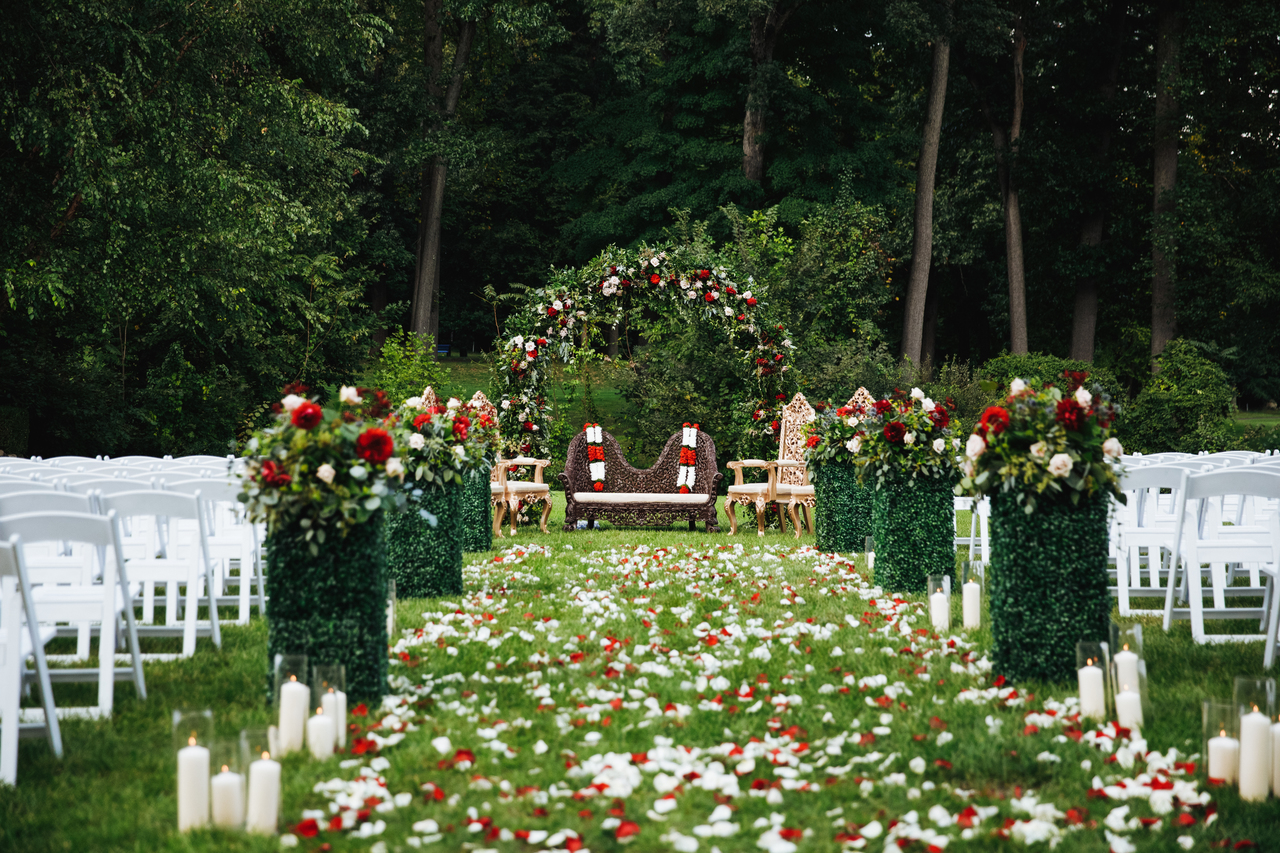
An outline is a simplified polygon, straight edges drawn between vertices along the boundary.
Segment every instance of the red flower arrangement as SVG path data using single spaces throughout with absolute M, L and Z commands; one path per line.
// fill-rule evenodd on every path
M 989 432 L 993 435 L 999 435 L 1008 427 L 1010 420 L 1009 412 L 1000 406 L 993 406 L 986 409 L 980 419 L 975 432 L 985 437 Z
M 883 433 L 886 439 L 891 443 L 898 444 L 902 443 L 906 432 L 906 427 L 902 422 L 896 421 L 891 421 L 886 423 L 883 429 Z
M 311 430 L 322 422 L 323 410 L 317 403 L 306 401 L 295 408 L 292 413 L 291 420 L 294 425 L 304 430 Z
M 1082 428 L 1087 414 L 1082 406 L 1074 398 L 1066 398 L 1056 403 L 1056 421 L 1068 430 L 1077 432 Z
M 292 482 L 292 478 L 289 474 L 285 473 L 283 468 L 279 466 L 272 460 L 267 460 L 262 465 L 260 475 L 262 481 L 265 485 L 278 488 L 286 486 Z

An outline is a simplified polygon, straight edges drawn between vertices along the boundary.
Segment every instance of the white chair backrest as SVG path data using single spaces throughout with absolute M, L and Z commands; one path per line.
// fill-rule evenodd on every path
M 95 509 L 93 500 L 91 495 L 49 490 L 31 490 L 6 494 L 0 492 L 0 517 L 37 512 L 69 512 L 85 514 L 93 513 Z
M 184 479 L 171 482 L 161 476 L 158 480 L 158 486 L 163 490 L 189 495 L 199 493 L 205 502 L 236 502 L 241 489 L 240 481 L 223 478 Z
M 146 485 L 136 480 L 123 478 L 102 478 L 73 482 L 69 480 L 64 483 L 64 490 L 85 495 L 92 490 L 104 495 L 111 495 L 126 492 L 131 492 L 146 488 Z
M 1184 500 L 1192 500 L 1233 495 L 1245 495 L 1275 499 L 1280 498 L 1280 471 L 1274 471 L 1258 466 L 1248 466 L 1213 470 L 1192 475 L 1187 479 Z
M 99 504 L 103 512 L 113 512 L 121 518 L 139 516 L 199 519 L 199 496 L 158 490 L 137 490 L 137 483 L 134 490 L 105 495 L 99 497 Z
M 0 495 L 4 495 L 35 491 L 54 491 L 54 484 L 41 481 L 31 480 L 14 480 L 8 481 L 0 482 Z
M 118 530 L 117 517 L 113 512 L 103 515 L 63 512 L 36 512 L 0 517 L 0 539 L 7 539 L 14 535 L 21 536 L 24 543 L 72 541 L 94 546 L 109 547 L 118 555 Z

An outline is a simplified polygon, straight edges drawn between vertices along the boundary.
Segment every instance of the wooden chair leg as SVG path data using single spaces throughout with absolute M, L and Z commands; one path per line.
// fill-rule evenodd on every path
M 814 516 L 814 509 L 809 507 L 808 505 L 803 505 L 802 509 L 810 535 L 815 535 Z
M 736 535 L 737 531 L 737 521 L 734 501 L 730 498 L 726 496 L 725 503 L 725 511 L 730 523 L 730 535 Z
M 794 537 L 798 540 L 801 535 L 802 527 L 799 516 L 799 507 L 794 503 L 789 503 L 788 510 L 794 531 Z
M 518 509 L 520 501 L 514 497 L 509 499 L 510 529 L 510 533 L 512 537 L 516 536 L 518 520 Z
M 765 519 L 767 510 L 763 497 L 757 497 L 755 504 L 758 529 L 758 536 L 764 536 Z
M 505 502 L 500 502 L 494 506 L 493 535 L 498 538 L 503 538 L 502 521 L 505 515 L 506 510 L 506 506 Z
M 540 531 L 545 534 L 548 532 L 547 527 L 547 522 L 551 512 L 552 506 L 550 496 L 544 502 L 544 509 L 541 516 L 540 525 Z

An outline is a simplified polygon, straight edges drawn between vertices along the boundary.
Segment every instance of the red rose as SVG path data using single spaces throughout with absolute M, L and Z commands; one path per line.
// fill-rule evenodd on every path
M 599 492 L 603 492 L 603 482 L 596 482 L 593 487 L 595 491 Z
M 756 358 L 756 365 L 764 365 L 768 364 L 768 360 L 764 358 Z
M 468 430 L 471 424 L 471 420 L 464 415 L 458 415 L 454 420 L 452 429 L 455 436 L 459 441 L 465 441 L 467 438 Z
M 726 293 L 730 295 L 736 295 L 737 293 L 736 289 L 731 286 L 726 287 Z
M 414 428 L 420 430 L 423 425 L 429 423 L 432 417 L 432 413 L 423 413 L 416 416 L 413 421 Z
M 287 473 L 271 459 L 263 463 L 260 476 L 264 484 L 271 487 L 283 487 L 289 485 L 292 479 Z
M 836 415 L 840 417 L 847 417 L 852 415 L 854 411 L 851 407 L 843 406 L 836 409 Z
M 547 340 L 543 338 L 539 338 L 536 342 L 538 346 L 547 346 Z
M 365 431 L 356 439 L 356 453 L 358 457 L 375 465 L 381 465 L 389 459 L 394 450 L 394 442 L 389 433 L 382 429 L 374 427 Z
M 930 412 L 930 417 L 935 427 L 939 429 L 944 429 L 949 425 L 950 419 L 949 414 L 943 406 L 937 406 L 931 414 Z
M 875 402 L 875 409 L 877 414 L 882 415 L 888 412 L 892 409 L 892 403 L 887 400 L 879 400 Z
M 313 818 L 309 818 L 297 824 L 294 828 L 296 833 L 305 838 L 312 838 L 319 834 L 319 826 L 317 820 Z
M 746 299 L 746 303 L 750 306 L 753 306 L 757 304 L 757 299 L 754 297 L 750 297 Z
M 986 409 L 980 419 L 980 426 L 986 430 L 993 434 L 1000 434 L 1009 425 L 1009 413 L 1004 408 L 997 406 L 993 406 Z
M 711 271 L 704 269 L 699 272 L 699 276 L 703 281 L 708 280 L 711 276 Z
M 714 293 L 708 292 L 704 297 L 705 301 L 709 302 L 713 302 L 716 298 Z
M 819 436 L 815 435 L 810 435 L 806 442 L 807 447 L 812 448 L 817 446 L 820 440 Z
M 738 321 L 742 321 L 746 319 L 744 314 L 740 314 L 736 317 Z
M 547 315 L 550 317 L 555 317 L 559 312 L 553 307 L 549 307 L 547 310 Z
M 661 280 L 660 275 L 656 273 L 652 273 L 649 279 L 651 284 L 659 284 Z
M 770 428 L 774 431 L 778 430 L 779 426 L 779 422 L 775 420 L 771 422 Z
M 299 405 L 293 410 L 291 419 L 293 424 L 303 430 L 310 430 L 319 424 L 322 419 L 322 408 L 314 402 L 308 401 Z
M 779 361 L 783 360 L 785 354 L 781 353 L 777 353 L 774 358 L 775 361 Z
M 527 351 L 526 357 L 530 360 L 536 359 L 538 354 L 536 349 Z
M 527 421 L 522 424 L 524 430 L 527 432 L 532 432 L 534 427 L 533 422 Z
M 1085 418 L 1085 412 L 1078 402 L 1072 398 L 1067 398 L 1057 403 L 1056 412 L 1056 420 L 1067 429 L 1073 431 L 1078 431 L 1081 427 Z
M 1076 390 L 1082 386 L 1089 376 L 1088 372 L 1082 371 L 1064 371 L 1063 376 L 1069 380 L 1069 393 L 1074 394 Z
M 883 431 L 885 438 L 891 443 L 902 443 L 906 430 L 905 425 L 900 422 L 894 421 L 885 424 Z

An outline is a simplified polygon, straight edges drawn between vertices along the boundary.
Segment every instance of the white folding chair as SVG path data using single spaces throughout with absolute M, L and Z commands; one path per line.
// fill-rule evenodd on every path
M 28 571 L 38 619 L 50 622 L 101 622 L 98 668 L 50 670 L 52 683 L 98 681 L 98 701 L 96 706 L 59 707 L 56 712 L 63 716 L 85 716 L 95 718 L 112 714 L 115 680 L 132 680 L 140 698 L 147 698 L 136 626 L 133 615 L 131 591 L 121 548 L 118 521 L 114 513 L 94 515 L 80 513 L 46 512 L 0 517 L 0 540 L 19 535 L 25 549 L 38 543 L 72 541 L 103 555 L 101 584 L 67 584 L 43 583 L 33 570 Z M 131 654 L 131 667 L 115 668 L 117 624 L 122 611 Z
M 99 496 L 99 503 L 103 511 L 114 513 L 120 517 L 165 519 L 169 525 L 182 518 L 196 522 L 194 540 L 185 542 L 169 533 L 170 553 L 164 556 L 134 558 L 127 560 L 128 571 L 133 579 L 144 584 L 143 600 L 144 618 L 149 609 L 154 614 L 154 584 L 164 582 L 166 589 L 166 617 L 164 626 L 144 625 L 138 629 L 141 636 L 182 636 L 182 658 L 194 654 L 198 635 L 211 636 L 216 646 L 222 647 L 217 607 L 210 601 L 208 626 L 199 624 L 198 617 L 202 581 L 210 591 L 215 589 L 211 564 L 208 553 L 204 506 L 199 491 L 192 495 L 156 490 L 145 490 Z M 180 588 L 184 583 L 186 587 L 182 624 L 178 624 L 177 614 Z M 173 655 L 148 655 L 152 659 L 173 659 Z M 204 568 L 203 578 L 200 571 L 201 562 Z M 162 521 L 159 528 L 166 526 Z
M 44 646 L 54 635 L 53 629 L 41 629 L 23 557 L 20 537 L 14 535 L 6 542 L 0 542 L 0 780 L 11 785 L 16 784 L 19 736 L 43 733 L 49 738 L 53 753 L 61 759 L 63 749 Z M 24 724 L 20 723 L 20 702 L 25 680 L 31 677 L 39 681 L 45 722 Z M 35 671 L 27 674 L 25 661 L 29 655 L 34 657 Z
M 257 527 L 246 516 L 238 499 L 241 488 L 239 482 L 224 477 L 218 479 L 208 478 L 171 482 L 162 479 L 158 482 L 162 489 L 192 495 L 199 493 L 208 511 L 207 542 L 209 556 L 217 566 L 214 576 L 216 587 L 213 593 L 220 606 L 238 606 L 237 624 L 248 624 L 256 585 L 256 601 L 260 614 L 265 615 L 264 579 Z M 231 585 L 237 585 L 237 595 L 233 597 L 224 594 Z
M 1164 597 L 1164 585 L 1169 569 L 1168 556 L 1172 554 L 1176 523 L 1172 510 L 1161 512 L 1162 489 L 1170 489 L 1166 503 L 1176 503 L 1191 472 L 1187 468 L 1169 465 L 1146 465 L 1125 470 L 1120 479 L 1120 489 L 1128 497 L 1125 505 L 1114 504 L 1113 537 L 1116 553 L 1116 594 L 1120 616 L 1163 614 L 1159 609 L 1132 609 L 1131 599 L 1135 597 Z M 1147 584 L 1143 586 L 1144 552 Z
M 33 491 L 54 491 L 54 484 L 36 480 L 14 480 L 8 481 L 0 482 L 0 496 L 11 494 L 28 492 Z
M 1276 602 L 1276 581 L 1280 566 L 1280 514 L 1273 514 L 1261 525 L 1253 527 L 1222 526 L 1219 505 L 1213 501 L 1232 494 L 1280 499 L 1280 473 L 1249 466 L 1213 470 L 1189 476 L 1178 500 L 1178 521 L 1171 564 L 1176 572 L 1167 585 L 1163 627 L 1168 630 L 1174 618 L 1191 620 L 1193 638 L 1198 642 L 1247 642 L 1263 638 L 1265 645 L 1264 664 L 1269 669 L 1274 659 L 1280 609 Z M 1205 629 L 1206 619 L 1246 619 L 1259 618 L 1262 635 L 1208 634 Z M 1236 565 L 1251 564 L 1258 568 L 1249 586 L 1234 586 Z M 1241 597 L 1262 598 L 1262 607 L 1227 607 L 1226 599 Z M 1185 608 L 1174 608 L 1175 589 L 1181 579 L 1181 596 L 1189 605 Z M 1204 589 L 1205 563 L 1208 567 L 1210 589 Z M 1211 594 L 1211 606 L 1205 607 L 1205 592 Z

